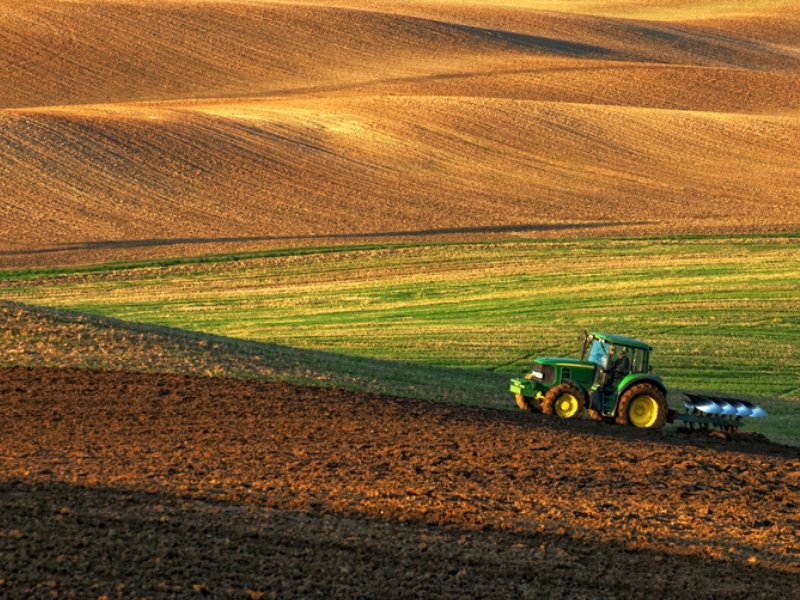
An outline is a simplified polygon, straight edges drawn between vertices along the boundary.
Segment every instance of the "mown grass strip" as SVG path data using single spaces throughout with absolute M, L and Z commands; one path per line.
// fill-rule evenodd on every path
M 389 243 L 318 246 L 251 251 L 158 259 L 141 261 L 117 262 L 71 267 L 42 267 L 23 269 L 0 269 L 0 281 L 19 281 L 77 274 L 91 274 L 152 268 L 160 268 L 184 265 L 200 265 L 263 258 L 274 258 L 286 256 L 301 256 L 332 253 L 427 246 L 454 246 L 490 244 L 503 244 L 503 240 L 483 241 L 464 241 Z M 714 239 L 719 240 L 738 239 L 751 240 L 764 239 L 768 244 L 770 239 L 800 239 L 800 233 L 774 233 L 772 234 L 716 234 L 712 236 L 705 234 L 690 234 L 674 235 L 667 238 L 660 236 L 646 236 L 627 238 L 632 241 L 681 241 Z M 522 237 L 505 243 L 514 244 L 523 243 L 530 244 L 571 243 L 569 238 L 542 239 Z M 604 242 L 609 238 L 582 238 L 583 243 Z
M 0 281 L 21 281 L 79 274 L 97 274 L 110 272 L 142 269 L 163 268 L 184 265 L 198 265 L 228 262 L 251 259 L 290 256 L 302 256 L 354 250 L 367 250 L 409 246 L 407 244 L 368 244 L 364 245 L 305 247 L 194 256 L 169 258 L 146 261 L 118 262 L 72 267 L 16 269 L 0 269 Z

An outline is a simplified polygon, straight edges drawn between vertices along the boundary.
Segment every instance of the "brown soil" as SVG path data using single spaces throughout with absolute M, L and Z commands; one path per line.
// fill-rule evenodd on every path
M 795 231 L 799 229 L 800 71 L 796 10 L 714 11 L 714 19 L 682 21 L 693 13 L 680 3 L 661 3 L 676 15 L 672 21 L 634 20 L 625 13 L 625 4 L 611 2 L 601 16 L 455 2 L 315 2 L 302 5 L 265 2 L 124 1 L 0 2 L 0 267 L 46 266 L 225 252 L 259 248 L 395 240 L 552 236 L 647 235 L 682 232 Z
M 0 370 L 0 597 L 183 597 L 188 595 L 243 598 L 304 597 L 724 598 L 790 597 L 800 584 L 800 450 L 775 445 L 661 434 L 589 422 L 565 423 L 536 414 L 425 403 L 356 393 L 250 381 L 123 373 L 13 368 Z

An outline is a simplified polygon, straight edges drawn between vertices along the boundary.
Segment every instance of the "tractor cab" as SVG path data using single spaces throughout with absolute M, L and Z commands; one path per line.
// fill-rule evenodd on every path
M 609 376 L 616 372 L 626 375 L 630 373 L 647 373 L 650 369 L 649 360 L 650 346 L 638 340 L 622 336 L 595 333 L 585 335 L 581 359 L 595 364 L 598 368 L 595 383 L 600 385 L 605 384 Z
M 581 358 L 595 365 L 595 374 L 590 393 L 590 407 L 605 416 L 613 416 L 619 392 L 631 382 L 650 372 L 649 357 L 651 346 L 636 339 L 623 336 L 600 333 L 585 333 Z

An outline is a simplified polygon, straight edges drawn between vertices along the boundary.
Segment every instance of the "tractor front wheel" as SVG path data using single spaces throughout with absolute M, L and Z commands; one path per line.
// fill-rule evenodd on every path
M 515 394 L 515 398 L 517 406 L 522 410 L 528 411 L 541 412 L 541 396 L 537 396 L 536 398 L 527 397 L 520 394 Z
M 664 394 L 660 388 L 648 383 L 643 383 L 630 388 L 621 395 L 617 409 L 616 422 L 622 425 L 631 425 L 641 428 L 661 429 L 665 425 L 668 409 Z
M 586 395 L 580 388 L 571 384 L 564 383 L 553 387 L 545 394 L 542 403 L 542 413 L 550 415 L 556 415 L 565 419 L 579 419 L 584 413 L 586 406 Z

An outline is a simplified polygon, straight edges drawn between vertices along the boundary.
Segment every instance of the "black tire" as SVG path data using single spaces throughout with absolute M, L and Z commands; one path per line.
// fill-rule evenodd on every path
M 600 422 L 604 420 L 603 417 L 602 413 L 596 410 L 590 408 L 587 412 L 591 420 Z
M 556 415 L 566 419 L 580 419 L 586 408 L 586 396 L 583 390 L 576 386 L 568 383 L 562 383 L 551 388 L 544 396 L 542 403 L 542 413 L 549 415 Z M 570 406 L 566 414 L 559 407 L 559 401 L 566 400 Z
M 524 396 L 520 394 L 515 394 L 515 400 L 517 405 L 521 410 L 537 412 L 541 412 L 541 401 L 537 398 L 532 398 Z
M 621 395 L 618 405 L 615 419 L 616 423 L 623 425 L 631 425 L 636 427 L 652 429 L 662 429 L 666 422 L 668 408 L 664 393 L 661 389 L 650 383 L 641 383 L 628 389 Z

